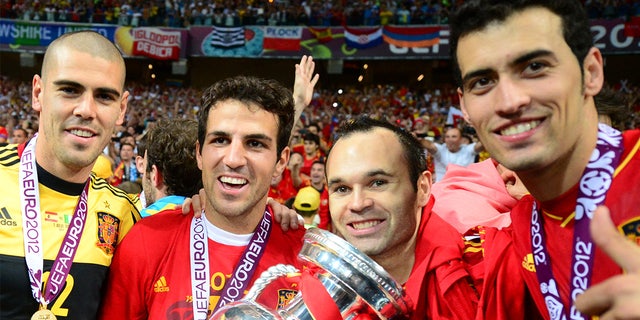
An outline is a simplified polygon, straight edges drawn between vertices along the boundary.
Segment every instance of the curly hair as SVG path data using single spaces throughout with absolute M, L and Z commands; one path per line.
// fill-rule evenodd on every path
M 167 194 L 190 197 L 197 193 L 202 187 L 202 183 L 201 172 L 197 165 L 196 154 L 197 122 L 191 119 L 172 119 L 168 120 L 162 120 L 149 130 L 146 136 L 146 152 L 147 160 L 146 173 L 150 174 L 152 166 L 156 166 L 158 170 L 162 175 L 163 181 L 167 188 Z

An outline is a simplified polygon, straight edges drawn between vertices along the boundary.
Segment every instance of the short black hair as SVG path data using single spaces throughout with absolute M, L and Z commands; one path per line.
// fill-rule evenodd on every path
M 306 132 L 303 137 L 303 141 L 311 141 L 315 142 L 315 144 L 319 146 L 320 144 L 320 140 L 318 135 L 308 132 Z
M 503 22 L 513 15 L 528 9 L 538 7 L 547 9 L 560 17 L 562 21 L 562 30 L 564 39 L 577 59 L 581 68 L 584 60 L 593 44 L 593 39 L 587 14 L 585 8 L 579 0 L 467 0 L 450 17 L 450 52 L 453 65 L 454 79 L 462 89 L 462 77 L 457 55 L 457 48 L 460 38 L 476 31 L 481 31 L 494 22 Z
M 206 133 L 208 117 L 211 108 L 214 108 L 218 102 L 228 100 L 236 100 L 246 104 L 254 104 L 264 110 L 277 116 L 278 120 L 277 147 L 278 156 L 288 145 L 294 121 L 294 104 L 292 92 L 275 80 L 263 79 L 255 77 L 245 76 L 235 76 L 217 82 L 205 90 L 201 99 L 201 108 L 198 114 L 198 142 L 203 146 Z
M 360 132 L 369 132 L 377 128 L 381 128 L 389 130 L 395 134 L 403 149 L 403 155 L 407 162 L 410 179 L 415 192 L 417 189 L 417 183 L 423 172 L 427 169 L 425 153 L 422 145 L 416 137 L 408 131 L 385 120 L 379 120 L 371 118 L 365 115 L 345 122 L 344 124 L 337 129 L 334 145 L 341 139 L 349 136 L 352 134 Z M 329 156 L 332 153 L 330 149 Z

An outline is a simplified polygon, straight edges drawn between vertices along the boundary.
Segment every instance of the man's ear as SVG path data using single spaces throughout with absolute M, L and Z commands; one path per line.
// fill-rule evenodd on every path
M 603 59 L 600 50 L 594 47 L 592 47 L 588 53 L 584 60 L 583 66 L 584 82 L 584 94 L 587 96 L 594 96 L 598 94 L 602 88 L 604 83 L 604 74 Z
M 145 170 L 146 169 L 144 165 L 144 157 L 139 155 L 135 157 L 135 161 L 136 169 L 139 171 L 137 172 L 143 173 Z
M 432 178 L 431 174 L 428 170 L 424 170 L 419 177 L 417 183 L 417 202 L 418 206 L 423 207 L 427 204 L 430 196 L 432 184 Z
M 198 168 L 201 170 L 203 170 L 202 158 L 201 147 L 200 143 L 197 139 L 196 144 L 196 157 Z
M 283 149 L 278 158 L 276 165 L 276 167 L 272 176 L 272 178 L 274 178 L 280 176 L 284 171 L 289 161 L 290 155 L 290 149 L 288 146 Z
M 33 76 L 32 85 L 32 97 L 31 99 L 32 103 L 32 107 L 35 111 L 40 112 L 42 111 L 42 101 L 41 103 L 42 96 L 41 98 L 43 82 L 42 78 L 38 75 L 37 74 Z
M 473 126 L 473 122 L 471 120 L 466 108 L 463 97 L 463 92 L 462 88 L 458 87 L 457 90 L 458 97 L 460 102 L 460 107 L 463 114 L 463 116 L 466 122 Z
M 159 169 L 158 169 L 156 165 L 152 165 L 150 173 L 150 179 L 154 187 L 155 186 L 158 190 L 163 184 L 163 176 Z
M 120 111 L 119 116 L 116 122 L 116 125 L 122 125 L 124 122 L 124 120 L 126 113 L 128 102 L 128 98 L 130 94 L 128 91 L 124 91 L 120 101 Z

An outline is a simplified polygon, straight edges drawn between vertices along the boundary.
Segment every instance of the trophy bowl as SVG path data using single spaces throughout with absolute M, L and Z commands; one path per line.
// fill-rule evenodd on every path
M 356 295 L 358 299 L 353 298 L 353 302 L 364 301 L 382 319 L 399 319 L 408 318 L 411 308 L 411 303 L 401 287 L 381 266 L 343 239 L 332 233 L 318 228 L 311 228 L 304 234 L 304 243 L 298 257 L 302 261 L 313 264 L 321 269 L 317 276 L 325 285 L 331 296 L 339 296 L 342 289 Z M 349 306 L 339 306 L 340 310 L 350 310 Z M 341 285 L 329 285 L 337 282 Z M 349 317 L 343 313 L 343 318 Z M 323 278 L 331 279 L 331 281 L 325 280 Z
M 411 301 L 404 294 L 402 287 L 377 263 L 341 238 L 327 231 L 311 227 L 304 235 L 302 248 L 297 257 L 308 268 L 304 271 L 328 296 L 328 301 L 315 297 L 305 297 L 305 285 L 311 285 L 310 281 L 304 282 L 304 276 L 298 293 L 283 309 L 271 310 L 255 301 L 267 285 L 276 278 L 297 270 L 293 266 L 283 265 L 276 265 L 263 272 L 243 299 L 223 306 L 214 313 L 211 319 L 266 319 L 273 320 L 288 319 L 311 320 L 328 318 L 321 310 L 335 310 L 335 318 L 339 314 L 344 319 L 355 319 L 360 314 L 374 315 L 380 319 L 409 319 L 411 311 Z M 336 304 L 330 307 L 326 304 Z M 312 287 L 306 287 L 308 291 Z M 315 314 L 310 310 L 315 310 Z

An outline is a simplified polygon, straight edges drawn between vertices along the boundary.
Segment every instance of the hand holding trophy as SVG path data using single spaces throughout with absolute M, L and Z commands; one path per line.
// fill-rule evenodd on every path
M 270 310 L 255 301 L 267 284 L 275 278 L 299 271 L 291 266 L 277 265 L 264 272 L 243 300 L 223 306 L 210 319 L 221 320 L 265 319 L 275 320 L 288 319 L 310 320 L 337 319 L 408 319 L 410 315 L 411 303 L 399 284 L 381 267 L 346 241 L 327 231 L 312 227 L 305 234 L 303 247 L 297 257 L 308 267 L 302 271 L 300 286 L 300 290 L 287 306 L 279 310 Z

